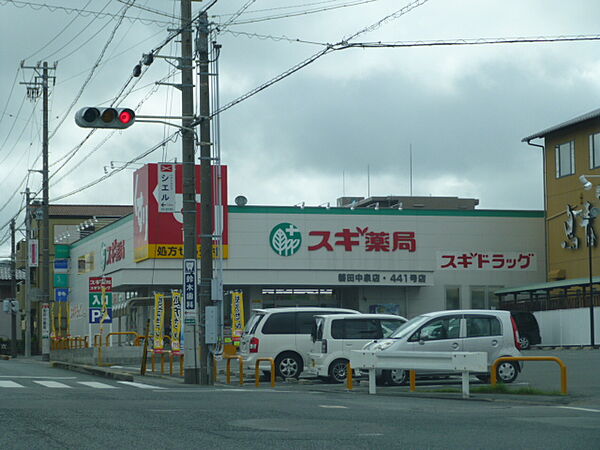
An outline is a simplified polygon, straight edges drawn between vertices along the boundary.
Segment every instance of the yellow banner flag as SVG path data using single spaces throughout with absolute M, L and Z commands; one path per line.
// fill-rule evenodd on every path
M 154 345 L 153 347 L 155 352 L 160 353 L 163 351 L 164 347 L 164 294 L 159 293 L 155 293 L 154 323 L 153 338 Z

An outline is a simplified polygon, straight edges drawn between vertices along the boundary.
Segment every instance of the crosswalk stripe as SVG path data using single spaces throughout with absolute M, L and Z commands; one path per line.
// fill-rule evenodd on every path
M 81 381 L 77 383 L 94 388 L 101 389 L 118 389 L 118 387 L 116 386 L 109 385 L 104 383 L 96 382 L 83 382 Z
M 54 381 L 48 380 L 33 380 L 33 382 L 44 386 L 50 388 L 71 388 L 71 386 L 66 385 L 66 384 Z
M 0 380 L 0 387 L 5 388 L 24 388 L 24 386 L 19 384 L 12 381 L 4 381 Z
M 118 381 L 118 383 L 140 388 L 143 389 L 164 389 L 166 388 L 154 386 L 141 383 L 125 381 Z

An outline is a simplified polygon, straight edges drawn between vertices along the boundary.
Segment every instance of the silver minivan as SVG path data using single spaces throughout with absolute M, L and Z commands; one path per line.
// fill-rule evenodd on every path
M 418 316 L 410 320 L 400 327 L 389 339 L 375 340 L 364 346 L 365 350 L 383 351 L 482 352 L 487 352 L 489 368 L 497 358 L 508 356 L 512 357 L 521 356 L 518 331 L 509 311 L 495 310 L 455 310 L 432 312 Z M 516 379 L 522 367 L 520 363 L 508 361 L 499 364 L 497 371 L 498 380 L 505 383 L 511 383 Z M 382 381 L 392 385 L 406 384 L 408 377 L 408 370 L 383 370 L 381 374 Z M 483 381 L 489 380 L 489 372 L 476 375 Z M 441 375 L 435 372 L 426 374 L 419 373 L 416 375 Z

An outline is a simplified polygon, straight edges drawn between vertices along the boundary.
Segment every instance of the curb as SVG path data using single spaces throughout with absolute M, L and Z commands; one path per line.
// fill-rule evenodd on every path
M 49 366 L 67 370 L 94 375 L 121 381 L 134 381 L 133 375 L 123 372 L 119 372 L 109 368 L 90 366 L 54 361 Z

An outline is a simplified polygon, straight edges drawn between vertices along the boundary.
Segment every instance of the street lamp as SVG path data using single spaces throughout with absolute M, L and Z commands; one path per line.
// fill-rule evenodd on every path
M 594 318 L 593 285 L 592 254 L 592 247 L 596 245 L 596 237 L 593 228 L 594 219 L 600 214 L 600 208 L 592 207 L 591 203 L 587 202 L 585 206 L 584 216 L 582 216 L 583 224 L 586 230 L 586 241 L 588 248 L 589 285 L 589 293 L 590 303 L 589 307 L 590 321 L 590 336 L 591 346 L 595 347 Z M 593 186 L 591 182 L 586 178 L 596 177 L 600 177 L 600 175 L 581 175 L 579 179 L 585 190 L 591 190 Z

